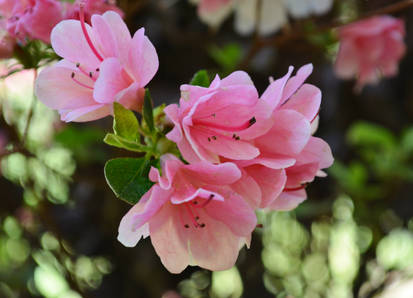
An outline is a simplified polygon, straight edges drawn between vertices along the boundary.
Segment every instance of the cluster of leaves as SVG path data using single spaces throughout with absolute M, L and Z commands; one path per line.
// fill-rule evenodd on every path
M 120 104 L 115 102 L 113 106 L 114 115 L 113 128 L 113 133 L 108 133 L 104 140 L 106 144 L 143 155 L 139 157 L 116 158 L 109 160 L 106 164 L 104 169 L 106 180 L 109 185 L 117 197 L 131 204 L 136 204 L 142 196 L 145 193 L 150 189 L 153 184 L 148 177 L 149 171 L 152 166 L 160 168 L 160 158 L 163 153 L 170 153 L 180 156 L 179 152 L 174 143 L 166 139 L 165 135 L 171 128 L 165 124 L 164 104 L 154 109 L 152 99 L 149 90 L 146 90 L 143 105 L 141 121 L 137 118 L 133 112 L 125 108 Z M 189 84 L 205 87 L 209 86 L 210 80 L 207 71 L 201 70 L 195 74 Z
M 357 122 L 349 130 L 347 134 L 348 143 L 354 148 L 359 159 L 353 161 L 346 165 L 339 161 L 336 161 L 330 172 L 337 180 L 344 191 L 356 198 L 379 199 L 384 197 L 393 191 L 395 187 L 398 187 L 404 183 L 413 181 L 413 161 L 411 157 L 413 156 L 413 127 L 409 128 L 398 138 L 387 128 L 375 124 L 364 122 Z

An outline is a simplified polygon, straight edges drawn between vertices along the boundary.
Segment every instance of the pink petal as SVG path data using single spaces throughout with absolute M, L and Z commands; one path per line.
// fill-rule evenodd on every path
M 246 167 L 251 165 L 258 164 L 274 169 L 281 169 L 289 167 L 295 164 L 296 160 L 295 158 L 278 154 L 272 154 L 267 152 L 263 152 L 265 153 L 262 153 L 257 157 L 251 160 L 239 161 L 236 163 L 242 167 Z
M 41 71 L 36 81 L 35 88 L 35 94 L 44 104 L 53 109 L 71 109 L 96 104 L 92 95 L 92 89 L 86 88 L 76 83 L 71 77 L 74 72 L 76 79 L 86 85 L 89 85 L 93 87 L 93 81 L 88 77 L 79 72 L 73 68 L 68 68 L 64 63 L 65 60 L 62 61 L 51 67 L 45 69 Z
M 54 27 L 51 34 L 51 41 L 53 48 L 58 55 L 74 63 L 78 63 L 88 71 L 93 71 L 99 66 L 100 62 L 94 54 L 88 44 L 83 34 L 81 27 L 80 22 L 75 20 L 64 20 Z M 86 29 L 93 43 L 95 40 L 91 27 L 86 23 Z
M 254 209 L 260 207 L 262 194 L 260 187 L 254 179 L 244 170 L 242 172 L 242 177 L 237 181 L 231 185 L 231 188 L 238 194 L 243 197 L 244 200 Z
M 224 224 L 221 221 L 215 220 L 201 210 L 199 215 L 201 221 L 205 224 L 205 228 L 193 228 L 191 227 L 187 229 L 183 226 L 179 226 L 180 237 L 184 240 L 185 247 L 189 249 L 192 258 L 190 263 L 213 271 L 230 269 L 235 264 L 241 243 L 244 243 L 245 239 L 238 237 Z
M 178 144 L 179 149 L 184 158 L 188 161 L 191 161 L 187 158 L 194 158 L 195 160 L 194 153 L 195 153 L 198 159 L 208 161 L 212 163 L 219 163 L 219 159 L 218 155 L 213 152 L 208 150 L 201 145 L 198 140 L 197 132 L 189 127 L 184 122 L 183 125 L 184 137 L 183 141 Z M 186 153 L 190 153 L 187 156 Z
M 134 247 L 138 243 L 141 238 L 146 238 L 149 234 L 149 224 L 144 224 L 139 227 L 136 227 L 135 221 L 135 215 L 143 212 L 150 197 L 152 193 L 152 188 L 146 193 L 145 193 L 138 203 L 134 205 L 122 219 L 119 226 L 118 233 L 118 241 L 122 243 L 125 247 Z
M 319 138 L 315 137 L 311 137 L 308 143 L 298 158 L 297 164 L 300 164 L 316 162 L 319 164 L 319 168 L 322 169 L 330 167 L 333 164 L 334 160 L 330 147 L 325 141 Z
M 282 107 L 284 109 L 289 109 L 294 110 L 300 113 L 305 116 L 307 120 L 312 121 L 317 114 L 319 110 L 321 102 L 321 91 L 317 87 L 308 84 L 304 84 Z
M 142 111 L 143 102 L 144 98 L 145 91 L 144 88 L 140 88 L 138 83 L 132 83 L 130 86 L 125 89 L 122 90 L 116 95 L 115 100 L 120 103 L 126 108 L 140 112 Z
M 261 96 L 261 100 L 265 101 L 269 106 L 271 111 L 273 111 L 279 104 L 282 98 L 283 92 L 283 90 L 294 68 L 290 66 L 288 71 L 286 75 L 283 77 L 273 82 L 269 85 L 265 91 Z
M 220 83 L 221 88 L 223 88 L 234 85 L 249 85 L 254 86 L 254 85 L 250 77 L 246 72 L 242 71 L 235 71 L 223 79 L 221 81 L 221 85 Z
M 197 143 L 207 150 L 211 152 L 229 159 L 238 160 L 247 160 L 252 159 L 258 156 L 260 152 L 255 146 L 248 142 L 240 140 L 235 140 L 233 137 L 220 135 L 221 136 L 216 136 L 216 140 L 211 139 L 214 135 L 200 130 L 193 129 L 192 131 L 194 131 L 193 136 Z M 208 137 L 210 139 L 212 140 L 208 142 Z
M 310 125 L 308 120 L 304 118 L 304 116 L 297 112 L 292 110 L 280 110 L 274 114 L 275 120 L 273 128 L 265 135 L 257 139 L 255 143 L 261 152 L 272 154 L 278 154 L 286 156 L 293 156 L 301 152 L 301 151 L 307 143 L 310 137 Z
M 40 39 L 46 43 L 50 43 L 50 35 L 52 30 L 54 26 L 60 22 L 63 18 L 61 5 L 59 1 L 41 0 L 36 0 L 31 12 L 24 15 L 20 21 L 24 23 L 24 27 L 29 34 L 31 38 L 36 39 Z
M 272 210 L 283 211 L 287 211 L 291 210 L 295 208 L 307 198 L 306 192 L 303 188 L 302 190 L 283 192 L 268 208 Z
M 117 94 L 121 91 L 129 87 L 133 82 L 129 76 L 125 73 L 117 58 L 106 58 L 102 63 L 100 67 L 99 77 L 95 83 L 93 94 L 94 99 L 98 102 L 103 103 L 110 103 L 114 102 Z
M 127 58 L 128 54 L 131 44 L 132 39 L 129 30 L 119 14 L 113 11 L 106 11 L 102 16 L 108 25 L 112 32 L 115 39 L 116 46 L 119 60 L 120 60 L 122 65 L 127 65 Z
M 78 108 L 71 110 L 58 110 L 61 115 L 61 120 L 67 122 L 75 121 L 76 122 L 85 122 L 99 119 L 108 116 L 111 112 L 111 107 L 107 105 L 101 104 L 95 104 L 95 105 Z
M 188 248 L 188 241 L 182 235 L 183 229 L 185 229 L 182 224 L 180 214 L 176 207 L 168 203 L 167 202 L 151 220 L 149 224 L 149 229 L 151 237 L 151 242 L 160 258 L 163 265 L 172 273 L 180 273 L 190 264 L 192 264 Z
M 313 65 L 312 64 L 308 64 L 303 66 L 298 70 L 296 75 L 290 78 L 284 88 L 282 97 L 281 101 L 281 105 L 283 103 L 293 95 L 300 87 L 310 75 L 312 73 L 313 69 Z
M 164 112 L 169 120 L 174 124 L 174 128 L 166 135 L 168 139 L 177 143 L 182 139 L 182 131 L 179 120 L 179 108 L 177 104 L 171 104 L 167 106 L 166 106 L 164 110 Z
M 352 40 L 344 40 L 340 42 L 339 49 L 334 67 L 336 75 L 340 78 L 346 79 L 351 78 L 357 74 L 359 67 L 357 48 L 353 44 Z
M 108 22 L 100 15 L 94 14 L 91 19 L 93 33 L 95 37 L 97 42 L 96 44 L 99 45 L 99 52 L 102 53 L 104 58 L 111 57 L 120 57 L 117 46 L 117 41 L 113 31 L 112 31 Z
M 152 167 L 149 173 L 149 179 L 153 182 L 157 182 L 161 188 L 167 190 L 171 189 L 174 178 L 177 173 L 184 165 L 178 158 L 171 154 L 166 154 L 161 156 L 161 164 L 163 175 L 161 178 L 158 168 Z
M 201 181 L 206 184 L 222 185 L 226 185 L 231 184 L 235 182 L 241 178 L 241 172 L 237 166 L 233 163 L 227 162 L 216 165 L 205 162 L 199 162 L 190 164 L 185 167 L 184 171 L 188 173 L 190 177 L 196 180 Z
M 222 194 L 226 197 L 224 201 L 213 200 L 208 204 L 204 208 L 206 213 L 212 218 L 222 223 L 231 229 L 234 234 L 238 236 L 247 236 L 255 229 L 257 221 L 254 210 L 242 197 L 234 193 L 235 192 L 228 191 L 227 194 Z M 203 220 L 202 215 L 200 220 Z
M 156 50 L 153 45 L 149 40 L 144 34 L 144 28 L 140 28 L 135 34 L 133 38 L 131 43 L 131 47 L 128 55 L 129 59 L 129 66 L 133 75 L 135 79 L 140 85 L 142 87 L 146 86 L 148 83 L 154 76 L 157 71 L 159 66 L 159 62 Z
M 257 182 L 261 190 L 262 196 L 261 203 L 259 208 L 265 208 L 271 204 L 281 193 L 284 187 L 287 179 L 284 169 L 276 170 L 259 165 L 254 165 L 249 167 L 245 168 L 246 172 Z
M 189 202 L 196 199 L 205 199 L 203 200 L 195 200 L 198 202 L 205 203 L 213 196 L 212 201 L 224 201 L 224 197 L 222 197 L 219 193 L 208 190 L 201 188 L 195 189 L 191 184 L 187 184 L 179 183 L 175 188 L 174 193 L 171 198 L 171 204 L 181 204 Z M 183 185 L 188 187 L 184 188 L 182 187 Z

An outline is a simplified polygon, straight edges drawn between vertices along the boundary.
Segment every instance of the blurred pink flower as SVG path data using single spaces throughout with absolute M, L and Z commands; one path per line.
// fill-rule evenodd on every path
M 340 46 L 335 65 L 335 71 L 338 77 L 346 79 L 357 77 L 357 83 L 356 87 L 359 91 L 366 84 L 378 82 L 381 76 L 388 77 L 396 75 L 398 71 L 398 63 L 405 53 L 406 49 L 403 39 L 405 35 L 404 21 L 388 16 L 376 16 L 368 19 L 359 21 L 342 27 L 338 31 L 340 42 Z
M 91 23 L 91 18 L 93 14 L 102 14 L 108 11 L 113 11 L 119 14 L 123 19 L 124 13 L 120 8 L 116 6 L 116 0 L 78 0 L 73 3 L 68 2 L 64 3 L 64 19 L 80 19 L 80 5 L 83 4 L 84 6 L 85 21 L 89 24 Z
M 165 113 L 175 125 L 174 129 L 166 136 L 171 140 L 176 142 L 181 153 L 188 162 L 194 162 L 203 160 L 215 163 L 220 163 L 220 157 L 236 160 L 249 160 L 259 155 L 259 149 L 250 141 L 265 132 L 266 128 L 261 120 L 269 117 L 270 113 L 269 108 L 264 102 L 259 100 L 257 91 L 250 78 L 245 72 L 238 71 L 221 80 L 218 75 L 208 88 L 186 85 L 181 85 L 181 97 L 179 106 L 175 104 L 170 105 L 165 108 Z
M 14 39 L 8 32 L 7 29 L 7 20 L 3 19 L 0 19 L 0 59 L 12 58 L 13 54 L 14 47 L 16 43 L 15 37 Z
M 190 0 L 194 3 L 198 4 L 198 14 L 201 20 L 206 23 L 213 27 L 219 26 L 232 11 L 234 2 L 237 2 L 233 0 Z
M 126 25 L 118 14 L 112 11 L 108 11 L 102 15 L 93 15 L 91 21 L 92 27 L 85 23 L 81 9 L 80 21 L 74 20 L 65 20 L 59 23 L 53 30 L 51 36 L 52 46 L 56 53 L 65 59 L 52 66 L 41 71 L 37 80 L 35 91 L 38 98 L 50 108 L 58 110 L 63 121 L 89 121 L 101 118 L 111 114 L 113 102 L 118 102 L 130 109 L 140 110 L 142 104 L 144 88 L 157 72 L 159 62 L 155 48 L 145 35 L 143 27 L 137 31 L 132 38 Z
M 120 224 L 118 240 L 126 246 L 131 247 L 136 245 L 142 236 L 144 238 L 150 235 L 152 243 L 164 266 L 172 273 L 180 273 L 189 265 L 196 265 L 211 270 L 224 270 L 232 267 L 237 259 L 239 249 L 245 244 L 249 244 L 251 234 L 256 225 L 256 217 L 254 211 L 244 200 L 242 196 L 228 186 L 233 183 L 241 177 L 241 173 L 234 163 L 223 163 L 218 165 L 202 162 L 186 165 L 172 155 L 163 155 L 162 160 L 162 178 L 157 169 L 152 168 L 149 175 L 150 179 L 156 183 L 123 218 Z
M 62 11 L 62 7 L 59 1 L 53 0 L 2 0 L 0 3 L 0 12 L 3 17 L 7 19 L 7 29 L 11 36 L 12 36 L 24 43 L 28 39 L 39 39 L 46 43 L 50 43 L 50 34 L 54 26 L 63 19 Z

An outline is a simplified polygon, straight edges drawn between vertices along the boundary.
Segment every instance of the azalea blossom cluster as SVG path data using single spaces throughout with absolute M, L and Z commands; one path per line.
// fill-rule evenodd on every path
M 321 100 L 321 90 L 305 81 L 314 68 L 309 64 L 299 69 L 294 76 L 292 66 L 284 77 L 272 81 L 265 92 L 260 97 L 247 72 L 237 71 L 222 79 L 218 75 L 208 86 L 182 85 L 179 105 L 171 104 L 164 109 L 166 125 L 174 126 L 165 136 L 180 149 L 176 156 L 173 151 L 162 152 L 160 168 L 152 167 L 148 173 L 153 185 L 128 212 L 120 223 L 118 240 L 126 246 L 135 246 L 142 237 L 150 236 L 152 243 L 162 262 L 170 272 L 179 273 L 189 265 L 197 265 L 212 270 L 224 270 L 234 265 L 241 247 L 250 245 L 251 235 L 257 224 L 256 209 L 290 210 L 306 199 L 305 187 L 317 176 L 326 176 L 322 169 L 329 167 L 333 161 L 330 148 L 323 140 L 313 136 Z M 64 59 L 40 72 L 36 84 L 36 94 L 43 103 L 59 112 L 63 121 L 88 121 L 98 119 L 113 113 L 113 103 L 119 103 L 126 108 L 142 112 L 144 88 L 158 70 L 158 59 L 155 48 L 141 29 L 131 36 L 120 15 L 111 11 L 91 17 L 91 25 L 86 23 L 84 9 L 80 6 L 80 20 L 64 20 L 55 26 L 51 34 L 51 43 L 55 52 Z M 143 119 L 148 119 L 144 109 Z
M 90 22 L 90 16 L 93 14 L 101 14 L 108 10 L 115 11 L 122 16 L 123 13 L 116 5 L 115 1 L 99 0 L 78 0 L 73 3 L 69 2 L 61 2 L 58 0 L 0 0 L 0 58 L 8 58 L 12 56 L 14 47 L 16 42 L 25 44 L 27 40 L 39 40 L 48 44 L 50 43 L 50 34 L 54 26 L 64 19 L 79 19 L 79 2 L 82 2 L 85 10 L 85 17 L 87 22 Z
M 175 156 L 167 155 L 162 157 L 162 176 L 157 169 L 152 168 L 149 177 L 155 184 L 122 220 L 119 230 L 119 240 L 126 246 L 135 246 L 140 238 L 150 235 L 153 244 L 165 267 L 172 272 L 179 273 L 188 265 L 197 265 L 212 270 L 224 270 L 234 265 L 240 248 L 245 244 L 249 247 L 252 231 L 256 228 L 257 221 L 254 211 L 258 209 L 281 210 L 290 210 L 306 199 L 305 187 L 317 176 L 326 176 L 321 170 L 330 166 L 333 160 L 329 146 L 322 139 L 311 136 L 312 125 L 317 117 L 321 99 L 321 92 L 316 86 L 303 83 L 313 70 L 311 64 L 300 68 L 295 76 L 291 76 L 293 68 L 283 77 L 271 83 L 260 98 L 252 81 L 245 72 L 235 72 L 223 79 L 216 77 L 209 87 L 181 85 L 181 97 L 179 105 L 173 104 L 165 107 L 165 113 L 174 124 L 174 129 L 166 136 L 176 143 L 183 157 L 190 164 L 185 164 Z
M 212 27 L 218 27 L 233 11 L 235 14 L 235 21 L 234 25 L 237 32 L 243 35 L 252 34 L 256 28 L 260 35 L 268 35 L 276 32 L 288 23 L 289 16 L 300 19 L 314 15 L 321 15 L 327 13 L 333 7 L 333 0 L 189 0 L 198 5 L 198 14 L 201 20 Z

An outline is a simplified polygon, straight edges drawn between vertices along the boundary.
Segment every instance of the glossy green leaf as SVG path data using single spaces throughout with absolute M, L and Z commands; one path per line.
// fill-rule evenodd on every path
M 145 92 L 143 110 L 143 118 L 148 127 L 151 132 L 153 132 L 155 127 L 154 127 L 153 108 L 153 104 L 152 99 L 150 93 L 148 89 L 146 89 Z
M 107 161 L 104 170 L 106 180 L 108 184 L 117 197 L 131 204 L 136 204 L 143 195 L 150 189 L 153 184 L 148 178 L 148 174 L 151 166 L 150 161 L 143 158 L 118 158 Z
M 115 102 L 113 105 L 114 115 L 114 120 L 113 127 L 115 134 L 119 136 L 128 140 L 135 141 L 138 137 L 139 124 L 137 119 L 133 112 L 125 108 L 119 103 Z
M 112 146 L 124 149 L 135 152 L 146 152 L 150 149 L 149 148 L 138 143 L 133 141 L 130 141 L 117 135 L 110 133 L 109 133 L 104 137 L 104 142 L 109 145 Z
M 208 74 L 206 70 L 198 70 L 200 71 L 196 72 L 190 82 L 190 85 L 198 86 L 203 87 L 209 87 L 210 83 L 210 80 Z

